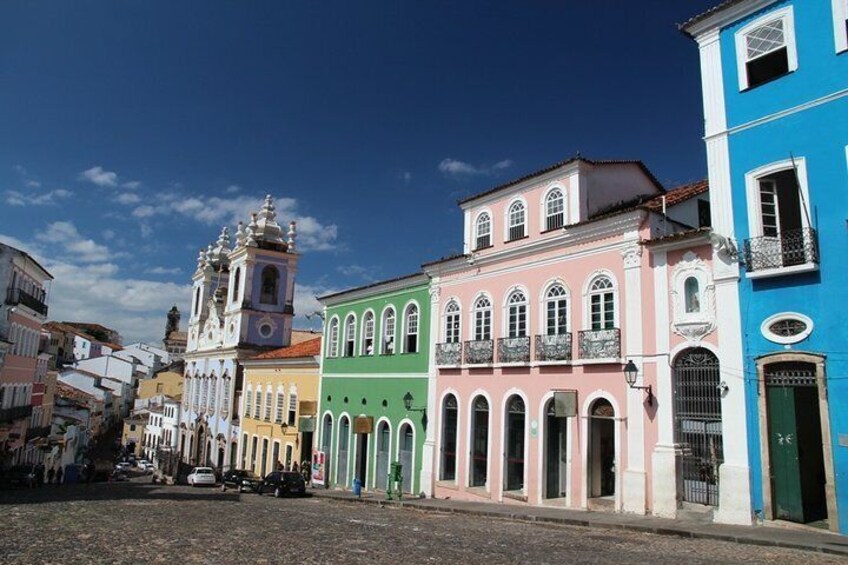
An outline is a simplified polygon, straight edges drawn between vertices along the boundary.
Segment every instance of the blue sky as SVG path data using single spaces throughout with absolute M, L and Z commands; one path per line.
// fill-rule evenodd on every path
M 314 295 L 417 270 L 422 262 L 461 250 L 461 217 L 455 200 L 581 152 L 587 158 L 641 158 L 667 187 L 706 176 L 697 46 L 678 32 L 675 24 L 711 6 L 716 0 L 617 2 L 516 1 L 512 2 L 124 2 L 83 0 L 74 3 L 5 1 L 0 14 L 0 240 L 27 248 L 46 263 L 56 277 L 50 298 L 51 318 L 94 321 L 120 329 L 126 340 L 159 341 L 167 309 L 175 302 L 185 312 L 198 248 L 215 239 L 222 225 L 233 225 L 269 193 L 279 199 L 280 220 L 298 219 L 302 254 L 296 308 L 302 314 L 315 309 Z

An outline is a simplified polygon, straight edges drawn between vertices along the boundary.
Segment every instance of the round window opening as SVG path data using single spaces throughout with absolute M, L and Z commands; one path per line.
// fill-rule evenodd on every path
M 796 313 L 780 313 L 766 319 L 761 326 L 761 332 L 765 338 L 772 342 L 787 345 L 797 343 L 807 338 L 811 333 L 813 329 L 813 322 L 809 317 Z
M 260 335 L 264 338 L 270 338 L 273 333 L 273 325 L 266 323 L 259 326 L 259 331 Z

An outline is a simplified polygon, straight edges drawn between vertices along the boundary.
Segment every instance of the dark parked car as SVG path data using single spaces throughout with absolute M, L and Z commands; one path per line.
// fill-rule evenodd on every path
M 306 484 L 301 474 L 296 472 L 285 472 L 277 471 L 270 473 L 265 477 L 257 491 L 259 495 L 265 492 L 273 492 L 275 497 L 279 497 L 292 494 L 303 496 L 306 492 Z
M 224 492 L 229 488 L 238 489 L 239 492 L 246 491 L 256 492 L 261 484 L 261 480 L 249 471 L 245 470 L 231 470 L 223 474 L 221 490 Z
M 36 472 L 36 467 L 33 465 L 16 465 L 7 469 L 0 474 L 0 482 L 5 485 L 13 485 L 30 487 L 31 488 L 37 486 L 39 482 Z

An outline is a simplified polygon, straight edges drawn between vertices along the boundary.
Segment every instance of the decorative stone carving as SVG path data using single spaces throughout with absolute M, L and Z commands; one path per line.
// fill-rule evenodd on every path
M 436 304 L 440 301 L 441 289 L 439 286 L 431 286 L 429 289 L 429 293 L 432 304 Z
M 671 294 L 673 311 L 672 330 L 694 344 L 698 342 L 715 330 L 717 322 L 715 307 L 715 286 L 708 265 L 693 252 L 688 251 L 673 270 Z M 692 292 L 696 284 L 689 282 L 691 288 L 687 289 L 688 279 L 694 279 L 697 283 L 697 292 Z
M 637 244 L 624 249 L 621 252 L 624 262 L 625 269 L 637 268 L 641 266 L 642 246 Z

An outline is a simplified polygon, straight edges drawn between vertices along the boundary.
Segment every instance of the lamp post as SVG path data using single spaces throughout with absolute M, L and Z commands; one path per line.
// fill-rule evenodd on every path
M 411 392 L 407 391 L 403 398 L 404 406 L 407 412 L 413 411 L 418 412 L 422 412 L 422 426 L 426 432 L 428 422 L 427 415 L 427 411 L 426 407 L 422 408 L 413 408 L 413 401 L 414 399 Z
M 653 397 L 651 385 L 645 386 L 636 386 L 636 382 L 638 375 L 638 369 L 632 360 L 629 359 L 623 370 L 626 382 L 631 389 L 646 390 L 648 397 L 648 405 L 653 406 Z

